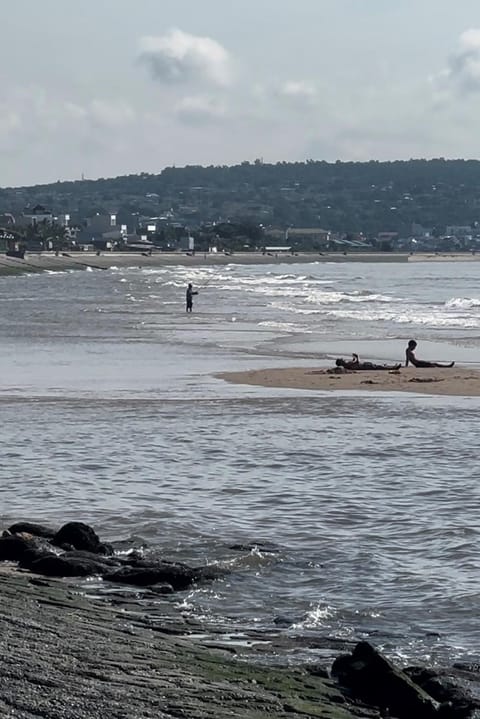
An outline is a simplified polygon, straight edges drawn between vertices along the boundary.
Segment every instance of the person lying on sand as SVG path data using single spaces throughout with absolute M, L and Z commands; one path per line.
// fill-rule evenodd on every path
M 414 340 L 410 340 L 407 347 L 406 352 L 406 359 L 405 366 L 407 367 L 411 364 L 417 368 L 450 368 L 454 366 L 455 362 L 447 363 L 442 363 L 419 360 L 415 357 L 415 350 L 417 346 L 417 342 Z
M 358 355 L 354 353 L 352 356 L 352 360 L 345 360 L 341 358 L 336 359 L 335 363 L 337 367 L 342 367 L 351 370 L 373 370 L 394 371 L 400 369 L 401 364 L 391 365 L 380 365 L 369 362 L 360 362 Z

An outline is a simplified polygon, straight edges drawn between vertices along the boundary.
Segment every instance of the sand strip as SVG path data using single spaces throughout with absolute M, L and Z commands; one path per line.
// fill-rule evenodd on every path
M 480 370 L 461 367 L 428 369 L 404 368 L 396 372 L 380 371 L 361 371 L 344 374 L 331 374 L 324 369 L 289 367 L 221 373 L 215 376 L 232 383 L 271 387 L 326 391 L 333 390 L 352 390 L 390 392 L 407 392 L 434 395 L 457 396 L 480 396 Z

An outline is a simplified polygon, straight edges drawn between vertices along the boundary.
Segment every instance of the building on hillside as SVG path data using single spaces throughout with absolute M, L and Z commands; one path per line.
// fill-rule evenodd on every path
M 46 223 L 51 224 L 54 222 L 54 217 L 52 212 L 41 205 L 37 205 L 31 210 L 25 210 L 22 216 L 22 224 L 26 224 L 35 225 L 42 223 Z
M 93 235 L 100 234 L 117 229 L 117 213 L 96 213 L 96 214 L 86 219 L 86 229 Z
M 315 248 L 318 249 L 326 247 L 331 239 L 331 232 L 321 228 L 304 228 L 290 227 L 285 230 L 272 228 L 265 230 L 265 241 L 278 244 L 282 241 L 287 242 L 294 248 L 305 249 Z
M 458 238 L 467 238 L 471 239 L 474 233 L 474 231 L 470 225 L 466 225 L 462 226 L 447 226 L 445 236 L 454 236 Z

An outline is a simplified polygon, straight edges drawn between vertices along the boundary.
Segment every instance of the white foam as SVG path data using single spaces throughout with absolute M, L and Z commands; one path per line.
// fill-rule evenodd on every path
M 469 309 L 475 307 L 480 307 L 480 298 L 452 298 L 445 303 L 445 307 L 452 308 Z

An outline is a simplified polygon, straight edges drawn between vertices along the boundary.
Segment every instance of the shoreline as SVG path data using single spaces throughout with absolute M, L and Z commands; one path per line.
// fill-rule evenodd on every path
M 325 263 L 386 263 L 391 264 L 413 262 L 480 262 L 480 256 L 464 253 L 444 253 L 440 254 L 424 253 L 413 255 L 406 253 L 353 253 L 345 255 L 341 253 L 309 253 L 266 255 L 256 252 L 235 253 L 231 255 L 198 253 L 194 256 L 183 253 L 165 253 L 159 252 L 154 254 L 105 252 L 99 255 L 92 252 L 79 252 L 77 253 L 64 253 L 57 256 L 53 253 L 27 253 L 24 260 L 0 254 L 0 276 L 62 271 L 93 269 L 105 270 L 115 267 L 131 267 L 154 268 L 180 265 L 189 267 L 210 266 L 214 267 L 234 264 L 239 265 L 259 265 Z
M 293 645 L 286 637 L 252 632 L 235 638 L 206 633 L 201 623 L 181 617 L 162 616 L 162 606 L 152 586 L 150 604 L 119 591 L 103 600 L 89 596 L 84 587 L 68 582 L 18 571 L 9 563 L 2 563 L 0 570 L 2 637 L 4 650 L 0 655 L 0 711 L 3 716 L 52 719 L 88 719 L 101 716 L 116 719 L 136 719 L 140 717 L 187 717 L 191 719 L 274 719 L 317 719 L 380 719 L 386 695 L 393 711 L 409 707 L 408 715 L 424 719 L 439 715 L 445 717 L 470 716 L 478 705 L 470 689 L 477 685 L 476 669 L 445 667 L 433 672 L 437 685 L 424 680 L 425 667 L 413 667 L 413 673 L 396 666 L 367 642 L 308 638 L 304 645 L 318 654 L 318 661 L 291 666 L 287 659 Z M 335 661 L 322 665 L 322 649 L 335 647 Z M 362 685 L 341 671 L 347 665 L 362 678 Z M 276 662 L 266 664 L 262 655 L 276 656 Z
M 251 643 L 243 642 L 240 651 L 221 636 L 209 644 L 198 642 L 204 629 L 194 622 L 159 616 L 158 599 L 151 604 L 157 607 L 154 613 L 134 596 L 112 595 L 107 602 L 85 596 L 85 589 L 63 581 L 20 572 L 2 562 L 0 569 L 0 586 L 3 651 L 0 656 L 0 710 L 3 716 L 77 719 L 104 716 L 126 719 L 137 717 L 184 716 L 190 719 L 223 719 L 227 716 L 245 719 L 269 719 L 273 717 L 304 719 L 327 716 L 337 719 L 358 719 L 377 716 L 376 712 L 350 703 L 335 681 L 327 677 L 327 670 L 312 672 L 305 667 L 267 666 L 258 662 L 256 645 L 265 643 L 252 637 Z M 275 652 L 275 642 L 267 639 L 270 650 Z M 352 647 L 338 643 L 337 651 Z
M 452 368 L 402 368 L 394 372 L 384 371 L 359 371 L 342 374 L 328 373 L 326 369 L 298 367 L 274 368 L 218 373 L 213 376 L 219 379 L 232 383 L 282 389 L 295 389 L 326 392 L 339 391 L 388 392 L 423 394 L 441 396 L 480 397 L 480 370 L 456 366 Z

